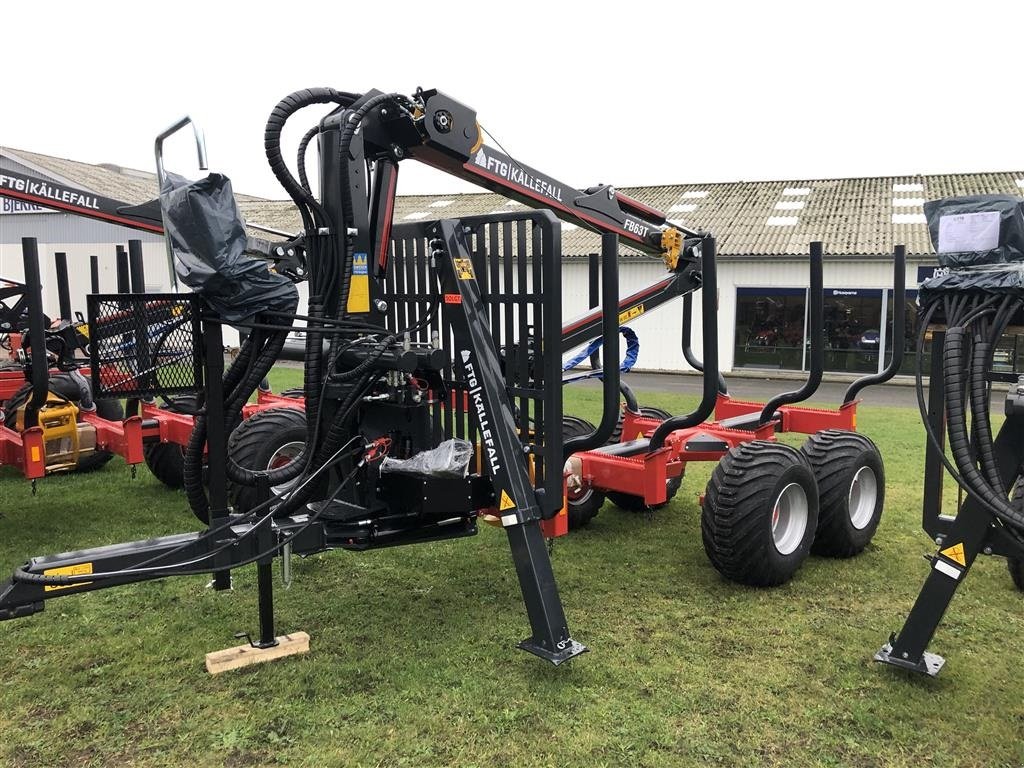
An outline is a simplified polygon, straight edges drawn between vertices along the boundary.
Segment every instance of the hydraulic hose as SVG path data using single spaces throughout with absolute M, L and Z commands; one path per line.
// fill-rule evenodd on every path
M 951 327 L 947 329 L 943 354 L 943 373 L 950 451 L 966 485 L 1000 520 L 1020 530 L 1024 529 L 1024 513 L 1013 508 L 1008 502 L 1004 493 L 996 493 L 987 483 L 972 461 L 966 421 L 964 382 L 964 344 L 965 330 L 961 327 Z
M 336 91 L 331 88 L 312 88 L 295 92 L 282 99 L 273 109 L 266 125 L 264 137 L 264 147 L 272 172 L 292 198 L 312 206 L 318 206 L 317 200 L 291 174 L 283 158 L 280 146 L 280 138 L 285 124 L 291 115 L 305 107 L 317 104 L 334 103 L 347 107 L 358 99 L 360 95 Z
M 990 486 L 994 489 L 1005 488 L 995 457 L 992 430 L 989 416 L 990 406 L 990 391 L 985 374 L 989 367 L 989 362 L 992 358 L 993 348 L 989 342 L 976 339 L 970 364 L 969 391 L 975 452 Z

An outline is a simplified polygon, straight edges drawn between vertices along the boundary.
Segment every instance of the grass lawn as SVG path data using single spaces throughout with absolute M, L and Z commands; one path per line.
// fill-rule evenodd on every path
M 0 624 L 0 765 L 22 768 L 89 766 L 690 766 L 1024 766 L 1024 680 L 1020 644 L 1024 634 L 1024 598 L 1013 589 L 1003 561 L 982 557 L 961 589 L 931 649 L 950 659 L 938 680 L 915 677 L 871 663 L 871 656 L 904 619 L 928 571 L 921 554 L 934 550 L 919 525 L 924 436 L 915 410 L 871 408 L 869 391 L 858 425 L 878 443 L 887 465 L 887 510 L 872 547 L 849 562 L 812 558 L 791 584 L 770 591 L 738 587 L 721 579 L 702 554 L 698 501 L 712 466 L 691 465 L 676 501 L 650 518 L 606 506 L 588 529 L 555 542 L 553 562 L 573 634 L 593 651 L 558 669 L 513 648 L 529 630 L 503 532 L 487 526 L 473 539 L 355 554 L 337 551 L 298 561 L 291 590 L 277 590 L 278 631 L 307 630 L 312 636 L 312 653 L 211 678 L 202 668 L 204 653 L 236 644 L 232 632 L 256 629 L 255 571 L 238 570 L 232 593 L 215 593 L 198 577 L 148 583 L 55 600 L 39 616 Z M 198 528 L 182 494 L 164 489 L 143 467 L 135 481 L 117 459 L 99 473 L 41 480 L 37 496 L 10 470 L 0 475 L 0 572 L 8 573 L 29 556 Z M 566 412 L 597 418 L 599 393 L 570 389 Z M 641 392 L 641 402 L 681 412 L 693 399 Z M 297 370 L 277 372 L 277 387 L 296 384 Z

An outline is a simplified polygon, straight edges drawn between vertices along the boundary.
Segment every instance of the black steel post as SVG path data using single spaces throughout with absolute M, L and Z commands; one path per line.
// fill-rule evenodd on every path
M 226 463 L 226 438 L 223 383 L 224 364 L 223 357 L 222 327 L 219 322 L 211 321 L 203 323 L 203 335 L 205 343 L 205 378 L 208 466 L 207 476 L 210 505 L 210 528 L 221 526 L 228 517 Z M 213 587 L 218 590 L 229 589 L 231 585 L 230 570 L 218 570 L 214 572 Z M 230 562 L 230 554 L 215 561 L 215 566 Z
M 116 245 L 116 274 L 117 278 L 116 287 L 118 293 L 130 293 L 130 277 L 128 255 L 125 249 L 122 245 Z
M 692 348 L 692 293 L 686 293 L 683 297 L 682 330 L 682 350 L 684 359 L 692 368 L 700 373 L 704 373 L 704 363 L 697 358 Z M 718 377 L 718 391 L 723 395 L 728 394 L 727 386 L 723 375 L 719 370 Z
M 652 434 L 648 448 L 651 452 L 661 449 L 667 436 L 675 430 L 688 428 L 704 422 L 714 411 L 719 391 L 719 380 L 717 290 L 716 240 L 706 235 L 701 243 L 702 341 L 704 352 L 703 392 L 701 401 L 695 409 L 687 414 L 675 416 L 662 422 Z
M 46 352 L 44 320 L 37 240 L 26 236 L 22 241 L 25 289 L 29 323 L 29 338 L 31 353 L 30 379 L 32 386 L 32 396 L 25 409 L 24 422 L 26 428 L 36 426 L 38 422 L 38 411 L 46 401 L 48 393 L 48 366 Z
M 882 372 L 862 377 L 853 382 L 847 390 L 844 397 L 844 404 L 852 402 L 863 388 L 887 382 L 898 372 L 902 364 L 904 352 L 904 340 L 902 330 L 904 321 L 906 297 L 905 282 L 905 271 L 906 249 L 904 245 L 896 245 L 894 251 L 893 325 L 892 336 L 892 356 L 889 364 Z
M 72 319 L 72 313 L 67 262 L 67 255 L 63 252 L 56 252 L 54 255 L 60 318 L 66 320 Z
M 142 242 L 136 239 L 128 240 L 130 284 L 130 289 L 133 294 L 145 293 L 144 262 L 143 257 Z
M 99 261 L 97 255 L 90 255 L 90 281 L 91 293 L 96 294 L 100 292 L 99 271 Z
M 807 381 L 799 390 L 782 393 L 771 399 L 763 408 L 760 418 L 760 423 L 764 424 L 772 420 L 778 407 L 803 401 L 811 397 L 817 390 L 822 380 L 824 364 L 823 256 L 823 244 L 817 241 L 810 243 L 810 314 L 809 319 L 811 363 Z
M 598 306 L 600 300 L 599 255 L 594 253 L 588 254 L 588 308 L 592 309 Z M 596 369 L 601 367 L 601 357 L 600 350 L 595 350 L 590 357 L 590 361 L 592 369 Z
M 563 454 L 567 457 L 576 452 L 590 450 L 605 444 L 614 430 L 619 418 L 620 375 L 619 364 L 620 357 L 618 309 L 618 236 L 612 233 L 603 233 L 602 238 L 602 264 L 601 285 L 603 321 L 602 328 L 604 359 L 608 362 L 602 373 L 603 397 L 603 412 L 599 425 L 591 435 L 573 438 L 565 441 L 563 445 Z
M 258 551 L 269 553 L 257 561 L 258 603 L 260 634 L 257 646 L 261 648 L 268 648 L 278 645 L 275 628 L 273 597 L 273 580 L 272 565 L 275 553 L 271 551 L 274 545 L 273 518 L 269 516 L 261 525 L 258 535 Z M 269 503 L 271 494 L 267 476 L 262 474 L 257 477 L 256 497 L 259 504 Z

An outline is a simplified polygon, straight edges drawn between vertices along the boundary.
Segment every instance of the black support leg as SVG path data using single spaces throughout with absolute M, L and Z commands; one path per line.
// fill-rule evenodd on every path
M 552 569 L 549 556 L 539 522 L 533 522 L 512 526 L 506 529 L 512 554 L 532 631 L 531 637 L 519 643 L 518 647 L 557 665 L 587 651 L 586 647 L 571 638 Z

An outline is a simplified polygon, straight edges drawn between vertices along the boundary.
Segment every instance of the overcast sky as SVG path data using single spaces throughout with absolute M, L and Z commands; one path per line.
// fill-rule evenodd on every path
M 266 118 L 278 99 L 297 89 L 319 85 L 357 92 L 373 88 L 412 94 L 417 86 L 439 88 L 476 109 L 480 122 L 516 158 L 577 188 L 608 182 L 618 186 L 1024 169 L 1024 2 L 954 2 L 677 2 L 418 2 L 244 3 L 229 11 L 227 3 L 25 2 L 2 3 L 4 71 L 0 78 L 0 145 L 90 162 L 153 169 L 153 136 L 183 113 L 193 115 L 206 132 L 211 168 L 232 177 L 236 191 L 274 198 L 285 196 L 268 169 L 261 142 Z M 399 193 L 447 192 L 472 189 L 440 173 L 404 163 Z M 195 156 L 183 134 L 170 143 L 168 168 L 194 176 Z M 317 119 L 313 112 L 294 119 L 292 143 Z

